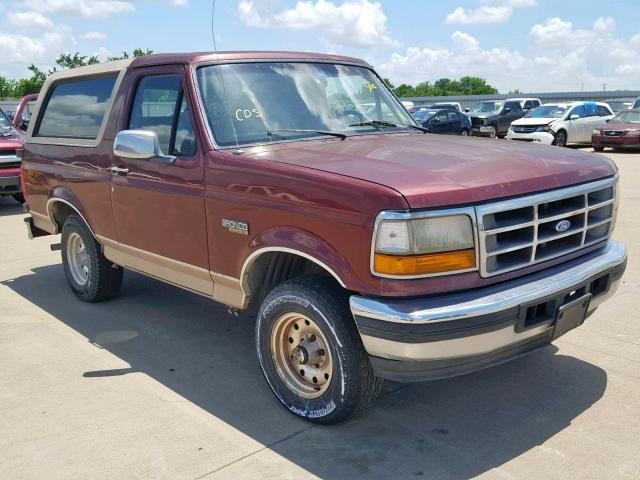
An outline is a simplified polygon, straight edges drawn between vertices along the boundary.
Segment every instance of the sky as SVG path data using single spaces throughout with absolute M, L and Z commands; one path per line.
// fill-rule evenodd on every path
M 501 92 L 595 91 L 623 89 L 640 90 L 640 2 L 636 0 L 451 0 L 447 1 L 419 0 L 386 1 L 362 0 L 217 0 L 213 27 L 218 50 L 291 50 L 341 54 L 363 58 L 396 84 L 474 75 L 484 78 Z M 28 77 L 27 65 L 34 63 L 44 69 L 54 65 L 56 56 L 62 52 L 96 55 L 102 58 L 138 48 L 162 52 L 213 50 L 210 0 L 0 0 L 0 75 L 11 78 Z

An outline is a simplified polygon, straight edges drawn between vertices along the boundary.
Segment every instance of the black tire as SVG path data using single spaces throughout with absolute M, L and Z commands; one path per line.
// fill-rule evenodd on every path
M 462 136 L 470 136 L 470 134 L 469 130 L 465 129 L 463 129 L 460 134 Z
M 375 376 L 349 309 L 347 294 L 330 279 L 318 277 L 304 277 L 283 283 L 272 290 L 262 303 L 256 324 L 256 344 L 259 362 L 268 384 L 279 401 L 292 413 L 314 423 L 331 424 L 341 422 L 362 412 L 379 395 L 383 381 Z M 290 314 L 303 314 L 318 326 L 326 338 L 332 361 L 332 373 L 325 390 L 316 398 L 306 398 L 298 394 L 286 384 L 276 366 L 275 354 L 271 346 L 271 338 L 279 319 Z
M 96 240 L 83 220 L 77 214 L 72 214 L 67 217 L 62 230 L 62 246 L 61 251 L 63 264 L 67 280 L 72 290 L 79 299 L 88 302 L 98 302 L 112 299 L 120 292 L 123 276 L 123 269 L 106 259 L 102 253 L 101 246 Z M 70 237 L 79 235 L 84 245 L 84 250 L 88 257 L 87 265 L 88 269 L 87 278 L 84 284 L 77 281 L 71 271 L 68 247 Z
M 21 204 L 24 204 L 25 202 L 25 198 L 23 194 L 21 193 L 16 193 L 11 196 L 15 199 L 14 200 Z
M 554 145 L 560 147 L 566 147 L 567 145 L 567 135 L 566 131 L 562 130 L 560 130 L 555 134 L 555 138 L 553 144 Z
M 604 147 L 598 146 L 594 146 L 593 148 L 594 152 L 602 152 L 604 151 Z
M 493 132 L 489 134 L 489 138 L 495 139 L 498 138 L 498 130 L 497 125 L 489 125 L 493 128 Z

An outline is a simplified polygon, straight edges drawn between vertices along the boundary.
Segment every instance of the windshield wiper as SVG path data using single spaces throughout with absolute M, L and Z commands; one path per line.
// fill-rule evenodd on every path
M 372 120 L 349 125 L 349 127 L 369 126 L 380 129 L 380 127 L 405 127 L 410 128 L 421 131 L 425 133 L 429 133 L 429 130 L 423 127 L 411 124 L 405 123 L 399 123 L 391 122 L 380 120 Z
M 324 135 L 337 137 L 343 140 L 347 138 L 346 134 L 339 132 L 321 130 L 305 129 L 296 129 L 278 128 L 267 130 L 266 134 L 269 136 L 273 136 L 277 132 L 281 132 L 314 133 Z

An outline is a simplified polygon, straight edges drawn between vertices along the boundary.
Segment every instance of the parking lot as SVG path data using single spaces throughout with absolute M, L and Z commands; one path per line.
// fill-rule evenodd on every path
M 477 374 L 422 384 L 385 384 L 383 396 L 364 415 L 336 427 L 315 426 L 298 419 L 281 408 L 263 380 L 255 355 L 252 317 L 229 317 L 225 308 L 206 299 L 130 272 L 126 273 L 122 296 L 113 301 L 94 305 L 78 301 L 67 287 L 58 252 L 50 251 L 49 244 L 60 241 L 54 236 L 28 241 L 22 220 L 24 213 L 12 199 L 0 200 L 0 479 L 109 478 L 172 479 L 257 478 L 479 478 L 636 479 L 640 470 L 640 301 L 640 244 L 640 153 L 608 153 L 621 168 L 621 208 L 615 236 L 629 247 L 629 266 L 616 298 L 603 305 L 583 326 L 536 353 Z

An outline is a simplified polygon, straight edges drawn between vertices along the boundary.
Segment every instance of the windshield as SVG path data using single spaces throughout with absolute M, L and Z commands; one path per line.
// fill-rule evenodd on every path
M 561 118 L 566 111 L 568 107 L 556 105 L 543 105 L 533 110 L 526 115 L 525 114 L 525 118 Z
M 470 110 L 470 113 L 494 113 L 499 112 L 502 108 L 504 102 L 481 102 L 473 105 Z
M 611 119 L 609 123 L 627 123 L 640 124 L 640 112 L 634 111 L 624 111 L 619 113 L 612 119 Z
M 348 135 L 386 131 L 408 131 L 399 124 L 415 124 L 410 116 L 371 70 L 362 67 L 332 64 L 301 62 L 297 63 L 244 63 L 206 66 L 198 68 L 197 75 L 201 98 L 209 125 L 217 144 L 224 147 L 322 136 L 322 131 L 341 133 Z M 394 123 L 399 126 L 374 124 L 355 126 L 356 123 L 379 121 Z M 307 130 L 299 133 L 291 130 Z
M 632 108 L 633 104 L 633 101 L 608 101 L 610 102 L 606 102 L 611 108 L 616 113 L 621 111 L 624 110 Z
M 420 123 L 424 123 L 433 117 L 437 112 L 438 111 L 433 110 L 429 110 L 423 109 L 417 111 L 412 114 L 415 120 L 419 122 Z
M 11 127 L 12 125 L 11 121 L 9 119 L 1 109 L 0 110 L 0 128 L 2 128 Z

